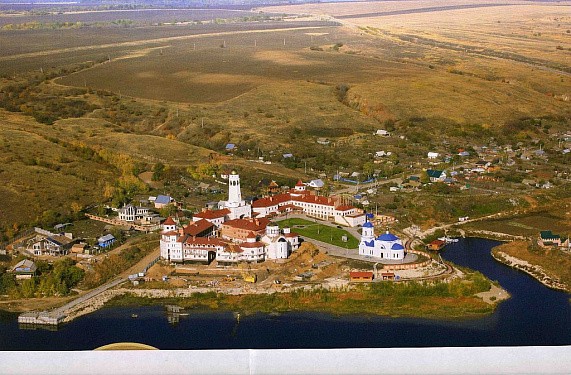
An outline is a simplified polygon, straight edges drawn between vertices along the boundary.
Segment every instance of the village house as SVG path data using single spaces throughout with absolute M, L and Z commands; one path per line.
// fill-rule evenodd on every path
M 426 172 L 431 182 L 444 182 L 444 180 L 448 177 L 446 171 L 437 170 L 433 170 L 429 169 L 430 170 L 426 170 Z
M 387 131 L 383 129 L 378 129 L 375 134 L 376 135 L 377 135 L 385 137 L 389 137 L 390 135 L 391 134 Z
M 164 195 L 158 195 L 155 200 L 154 202 L 154 206 L 156 209 L 160 209 L 170 204 L 176 204 L 175 200 L 172 197 Z
M 29 279 L 36 276 L 37 266 L 32 260 L 24 259 L 15 265 L 10 271 L 15 275 L 16 279 Z
M 544 231 L 540 231 L 540 235 L 538 240 L 538 244 L 543 247 L 554 247 L 571 248 L 571 243 L 569 238 L 562 238 L 560 235 L 552 233 L 552 230 L 546 230 Z
M 125 221 L 131 223 L 138 221 L 146 221 L 144 220 L 149 214 L 149 210 L 147 207 L 135 206 L 129 204 L 118 210 L 118 214 L 119 220 Z M 155 202 L 156 205 L 156 199 Z
M 440 155 L 439 153 L 435 152 L 428 152 L 427 156 L 428 158 L 428 159 L 432 160 L 437 159 Z
M 71 249 L 71 253 L 76 254 L 83 254 L 85 251 L 87 247 L 87 244 L 85 243 L 76 243 L 78 244 L 74 244 Z
M 27 250 L 32 252 L 36 256 L 50 255 L 51 256 L 59 256 L 68 254 L 69 251 L 74 241 L 70 233 L 68 236 L 64 235 L 54 235 L 46 237 L 41 236 L 34 241 L 30 249 L 29 247 Z
M 112 234 L 107 234 L 97 239 L 98 245 L 101 248 L 108 248 L 112 246 L 115 243 L 116 239 Z
M 374 278 L 374 276 L 373 272 L 367 271 L 360 271 L 362 272 L 356 271 L 351 271 L 349 277 L 350 275 L 350 282 L 372 282 Z

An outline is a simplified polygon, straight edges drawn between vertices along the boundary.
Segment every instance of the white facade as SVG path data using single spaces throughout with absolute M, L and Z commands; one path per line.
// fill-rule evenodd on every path
M 149 209 L 145 207 L 136 207 L 130 204 L 128 204 L 119 210 L 119 219 L 128 222 L 134 222 L 137 220 L 142 220 L 146 218 L 149 214 Z
M 244 200 L 242 200 L 239 175 L 235 171 L 231 171 L 233 172 L 228 176 L 228 184 L 229 188 L 228 193 L 228 200 L 220 202 L 219 208 L 222 209 L 227 208 L 230 212 L 227 219 L 232 220 L 240 218 L 247 218 L 251 217 L 252 210 L 251 205 L 247 204 Z
M 160 246 L 160 254 L 162 258 L 170 261 L 172 257 L 177 258 L 182 258 L 182 248 L 177 241 L 179 234 L 176 227 L 176 223 L 170 218 L 163 223 L 163 229 L 161 233 Z
M 276 224 L 272 224 L 267 226 L 266 230 L 266 234 L 262 237 L 261 241 L 267 244 L 267 259 L 287 259 L 291 253 L 292 249 L 292 244 L 288 241 L 286 237 L 280 233 L 280 229 Z
M 359 246 L 359 255 L 374 257 L 376 258 L 390 260 L 403 260 L 405 256 L 405 250 L 401 240 L 396 236 L 388 232 L 375 237 L 373 224 L 370 222 L 366 222 L 363 226 L 361 240 Z
M 355 214 L 344 216 L 343 219 L 348 223 L 350 227 L 356 227 L 364 225 L 366 221 L 366 216 L 363 212 L 362 214 Z M 339 223 L 337 220 L 335 221 Z
M 169 218 L 163 225 L 163 230 L 161 234 L 160 245 L 160 254 L 162 258 L 171 262 L 182 263 L 188 261 L 209 263 L 215 258 L 215 254 L 221 249 L 225 247 L 224 243 L 218 239 L 207 237 L 196 237 L 188 235 L 181 235 L 177 229 L 175 223 Z

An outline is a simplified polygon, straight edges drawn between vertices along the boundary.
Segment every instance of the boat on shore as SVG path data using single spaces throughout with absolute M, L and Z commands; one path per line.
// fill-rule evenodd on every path
M 441 237 L 437 240 L 444 241 L 446 244 L 451 243 L 456 243 L 460 240 L 457 238 L 445 237 Z

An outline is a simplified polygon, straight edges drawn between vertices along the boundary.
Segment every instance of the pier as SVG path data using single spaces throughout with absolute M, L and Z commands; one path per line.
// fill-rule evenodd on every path
M 18 323 L 28 325 L 51 325 L 56 326 L 64 321 L 65 315 L 61 315 L 55 312 L 40 311 L 42 312 L 29 312 L 20 314 L 18 318 Z

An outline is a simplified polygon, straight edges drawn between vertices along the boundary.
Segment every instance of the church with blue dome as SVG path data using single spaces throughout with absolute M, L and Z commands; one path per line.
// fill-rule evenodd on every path
M 376 258 L 390 260 L 403 260 L 405 256 L 405 249 L 400 238 L 392 234 L 387 231 L 375 238 L 374 225 L 368 220 L 363 226 L 361 240 L 359 246 L 359 255 L 375 257 Z

